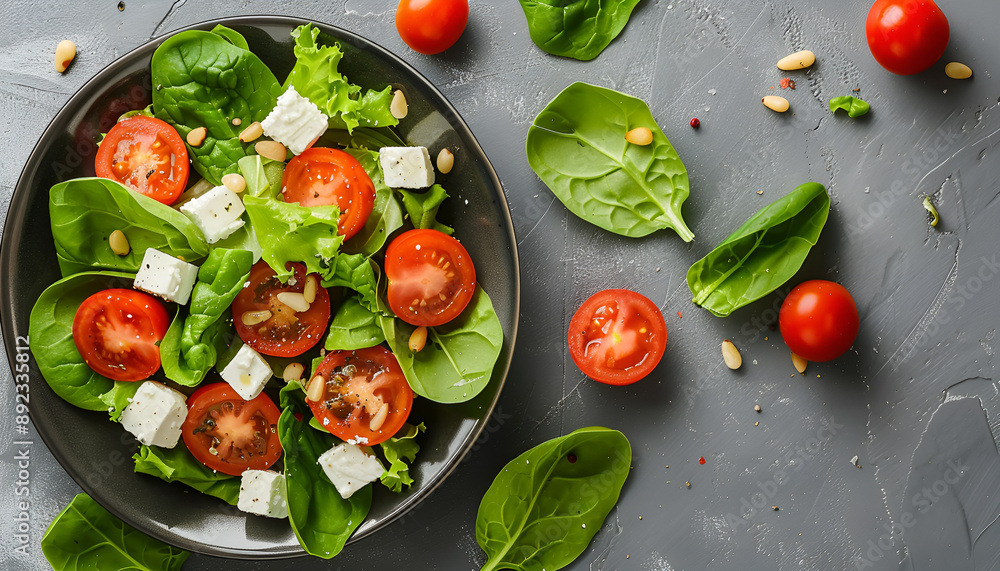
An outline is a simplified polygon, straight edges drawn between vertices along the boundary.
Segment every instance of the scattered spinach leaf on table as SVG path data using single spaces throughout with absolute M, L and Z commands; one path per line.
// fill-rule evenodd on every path
M 626 437 L 619 431 L 598 427 L 588 427 L 543 443 L 518 456 L 502 469 L 484 496 L 479 508 L 476 521 L 476 540 L 489 557 L 482 571 L 501 569 L 544 569 L 552 571 L 566 566 L 584 552 L 616 503 L 630 469 L 631 447 Z
M 45 557 L 55 571 L 67 571 L 85 569 L 129 569 L 153 571 L 178 571 L 190 553 L 162 542 L 146 535 L 126 524 L 102 507 L 87 494 L 79 493 L 70 503 L 51 523 L 41 540 L 41 548 Z
M 631 237 L 641 237 L 660 229 L 673 228 L 684 241 L 692 241 L 694 235 L 683 220 L 681 208 L 689 193 L 688 173 L 676 151 L 659 128 L 647 105 L 641 100 L 610 89 L 578 82 L 569 86 L 553 99 L 535 119 L 527 134 L 526 151 L 529 165 L 570 211 L 586 221 L 612 232 Z M 652 144 L 644 146 L 629 144 L 624 135 L 636 127 L 648 127 L 653 135 Z
M 721 317 L 766 295 L 781 286 L 798 271 L 810 250 L 816 243 L 828 217 L 831 201 L 826 189 L 818 183 L 811 182 L 799 186 L 787 195 L 757 212 L 719 245 L 691 267 L 687 273 L 687 283 L 693 295 L 693 302 Z
M 866 102 L 852 96 L 835 97 L 829 100 L 830 111 L 834 113 L 838 110 L 845 110 L 850 118 L 856 118 L 867 114 L 870 109 L 870 105 Z
M 596 58 L 623 30 L 639 0 L 519 0 L 525 14 L 531 39 L 539 48 L 553 55 L 564 56 L 586 61 Z

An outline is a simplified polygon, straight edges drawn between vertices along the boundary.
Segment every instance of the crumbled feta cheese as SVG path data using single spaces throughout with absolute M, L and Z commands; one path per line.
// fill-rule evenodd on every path
M 246 209 L 238 195 L 224 186 L 217 186 L 202 195 L 187 202 L 180 207 L 180 211 L 189 217 L 202 232 L 208 244 L 213 244 L 228 237 L 244 225 L 244 221 L 241 216 Z
M 198 267 L 150 247 L 145 252 L 139 269 L 134 280 L 133 287 L 182 305 L 188 302 L 192 290 L 197 279 Z
M 392 188 L 402 188 L 417 189 L 429 187 L 434 184 L 435 178 L 434 170 L 427 147 L 382 147 L 379 151 L 379 159 L 383 172 L 385 184 Z
M 288 510 L 283 475 L 277 472 L 269 470 L 251 470 L 243 471 L 237 506 L 240 510 L 253 514 L 276 518 L 288 518 Z
M 139 442 L 148 446 L 159 446 L 165 448 L 173 448 L 177 443 L 181 435 L 181 428 L 187 414 L 186 397 L 181 393 L 155 381 L 144 381 L 129 404 L 121 413 L 120 421 L 124 428 L 134 435 Z
M 384 468 L 376 457 L 368 454 L 359 446 L 343 443 L 335 446 L 321 455 L 317 460 L 324 472 L 345 500 L 370 482 L 380 478 L 384 472 Z
M 230 362 L 220 373 L 223 379 L 245 400 L 251 400 L 259 395 L 268 381 L 274 375 L 269 365 L 258 352 L 248 345 L 244 344 Z
M 261 123 L 264 134 L 276 141 L 280 142 L 290 149 L 296 155 L 300 154 L 310 147 L 327 129 L 329 120 L 313 102 L 297 93 L 293 86 L 289 86 L 285 93 L 278 97 L 276 106 Z

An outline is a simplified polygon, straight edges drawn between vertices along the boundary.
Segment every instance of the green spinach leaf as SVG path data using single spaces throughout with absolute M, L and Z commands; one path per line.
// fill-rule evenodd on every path
M 420 432 L 426 431 L 426 427 L 423 422 L 416 426 L 406 423 L 396 435 L 379 444 L 386 459 L 391 464 L 379 481 L 392 491 L 397 493 L 401 492 L 404 485 L 408 488 L 413 484 L 414 480 L 409 474 L 409 464 L 413 463 L 421 446 L 414 440 Z
M 246 210 L 263 251 L 262 256 L 276 273 L 282 283 L 292 276 L 293 271 L 285 266 L 289 262 L 303 262 L 309 273 L 327 274 L 337 257 L 343 238 L 338 232 L 339 209 L 335 205 L 325 206 L 303 207 L 296 203 L 287 203 L 277 199 L 261 198 L 246 195 L 243 199 Z
M 190 553 L 147 536 L 118 519 L 86 494 L 80 492 L 70 503 L 51 523 L 41 540 L 41 548 L 45 557 L 55 571 L 72 571 L 86 569 L 125 569 L 145 571 L 178 571 Z
M 398 189 L 411 222 L 416 229 L 434 229 L 449 235 L 453 234 L 454 229 L 437 221 L 437 213 L 443 201 L 449 197 L 444 188 L 436 184 L 429 189 L 421 192 L 416 192 L 403 189 Z
M 141 445 L 139 451 L 132 456 L 135 463 L 134 472 L 157 477 L 168 482 L 179 482 L 208 495 L 221 499 L 231 505 L 237 505 L 241 483 L 241 478 L 220 473 L 206 467 L 191 454 L 183 443 L 170 449 Z
M 373 182 L 376 191 L 374 205 L 364 227 L 353 237 L 344 243 L 343 248 L 345 252 L 361 253 L 367 256 L 372 256 L 381 250 L 390 234 L 403 226 L 403 214 L 398 200 L 391 189 L 384 184 L 384 179 L 378 157 L 378 152 L 359 149 L 347 149 L 346 151 L 358 160 Z
M 85 299 L 101 290 L 130 284 L 135 275 L 110 272 L 88 272 L 73 275 L 56 282 L 42 292 L 31 311 L 29 322 L 29 335 L 33 357 L 43 377 L 56 394 L 74 406 L 88 410 L 107 411 L 121 401 L 115 396 L 116 382 L 97 373 L 87 365 L 78 351 L 72 336 L 72 328 L 75 314 Z
M 324 273 L 323 287 L 345 287 L 353 290 L 358 293 L 361 304 L 371 312 L 385 314 L 379 307 L 378 290 L 378 277 L 380 273 L 376 264 L 363 254 L 340 254 L 331 268 Z
M 274 107 L 283 89 L 267 66 L 255 55 L 244 47 L 247 43 L 235 31 L 217 28 L 212 32 L 193 30 L 185 31 L 169 37 L 155 50 L 151 61 L 153 106 L 157 117 L 174 126 L 183 139 L 194 128 L 206 126 L 207 135 L 203 144 L 197 147 L 188 146 L 189 155 L 196 171 L 215 185 L 220 185 L 222 176 L 237 171 L 237 162 L 247 154 L 238 136 L 243 127 L 232 124 L 235 118 L 244 126 L 264 119 Z
M 116 181 L 100 178 L 78 178 L 54 185 L 50 191 L 49 209 L 53 238 L 63 274 L 67 275 L 86 268 L 137 271 L 147 248 L 152 248 L 192 261 L 203 258 L 209 250 L 200 230 L 184 215 L 170 207 L 131 190 Z M 121 230 L 129 241 L 130 251 L 126 256 L 118 256 L 109 247 L 108 238 L 114 230 Z
M 511 569 L 545 569 L 554 571 L 571 563 L 585 550 L 616 503 L 630 469 L 631 449 L 627 439 L 620 431 L 590 426 L 533 447 L 506 465 L 485 494 L 478 511 L 476 523 L 476 540 L 489 557 L 482 570 Z
M 847 111 L 849 117 L 854 118 L 862 116 L 868 113 L 870 109 L 870 105 L 866 102 L 851 96 L 832 97 L 829 101 L 829 108 L 834 114 L 838 109 Z
M 503 343 L 503 331 L 490 299 L 478 285 L 470 304 L 456 319 L 442 326 L 429 327 L 427 344 L 419 353 L 413 353 L 408 346 L 409 338 L 415 328 L 396 318 L 379 315 L 380 323 L 386 338 L 402 369 L 407 380 L 414 392 L 435 402 L 452 403 L 468 401 L 481 392 L 489 382 Z
M 307 24 L 292 31 L 292 36 L 295 40 L 294 54 L 297 58 L 295 65 L 285 81 L 284 88 L 291 86 L 300 94 L 316 104 L 323 113 L 330 118 L 330 126 L 336 128 L 346 128 L 349 132 L 359 126 L 382 127 L 399 124 L 397 120 L 388 109 L 393 95 L 391 85 L 380 91 L 369 90 L 361 95 L 361 87 L 350 83 L 337 69 L 343 54 L 336 43 L 324 46 L 317 43 L 320 30 Z
M 645 236 L 659 229 L 673 228 L 684 241 L 691 241 L 694 236 L 682 218 L 681 208 L 690 193 L 687 172 L 677 153 L 657 125 L 647 105 L 641 100 L 613 90 L 578 82 L 569 86 L 553 99 L 535 119 L 528 132 L 526 147 L 528 161 L 533 170 L 570 211 L 588 222 L 615 233 L 631 237 Z M 626 132 L 639 127 L 649 128 L 653 135 L 652 144 L 644 146 L 630 144 L 625 139 Z
M 100 400 L 106 405 L 111 421 L 118 422 L 123 411 L 129 405 L 131 400 L 142 384 L 142 382 L 137 382 L 115 381 L 112 389 L 99 396 Z
M 318 457 L 336 444 L 332 436 L 309 427 L 308 421 L 295 419 L 296 412 L 309 419 L 312 415 L 304 400 L 305 396 L 299 383 L 293 380 L 279 392 L 283 411 L 279 419 L 278 434 L 284 453 L 284 471 L 290 523 L 301 545 L 308 554 L 327 559 L 332 558 L 340 552 L 350 536 L 362 522 L 370 509 L 373 486 L 367 486 L 353 494 L 349 499 L 344 500 L 318 464 Z
M 569 57 L 585 61 L 594 59 L 621 33 L 639 0 L 519 0 L 528 24 L 530 37 L 537 46 L 550 54 Z
M 338 350 L 355 350 L 375 346 L 385 341 L 385 337 L 378 320 L 378 314 L 374 313 L 360 303 L 358 296 L 351 296 L 344 300 L 336 312 L 331 322 L 328 335 L 324 344 L 324 348 L 329 351 Z
M 246 182 L 246 195 L 261 198 L 276 198 L 281 192 L 282 187 L 281 183 L 285 165 L 283 162 L 265 158 L 255 154 L 244 157 L 238 161 L 238 167 Z
M 811 248 L 817 241 L 828 216 L 831 202 L 825 188 L 817 183 L 806 183 L 756 213 L 706 256 L 694 264 L 687 273 L 687 283 L 693 295 L 693 302 L 707 309 L 717 316 L 723 317 L 777 289 L 797 272 Z
M 220 344 L 228 347 L 228 342 L 234 335 L 234 330 L 228 320 L 224 319 L 232 302 L 243 287 L 248 277 L 253 261 L 252 253 L 245 250 L 214 249 L 199 269 L 198 278 L 192 292 L 187 316 L 183 318 L 183 311 L 179 311 L 160 345 L 161 360 L 164 372 L 169 379 L 186 386 L 197 386 L 217 362 Z

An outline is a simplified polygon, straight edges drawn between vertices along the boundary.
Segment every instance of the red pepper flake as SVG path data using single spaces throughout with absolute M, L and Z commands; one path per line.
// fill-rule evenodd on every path
M 683 316 L 681 312 L 679 311 L 678 310 L 677 314 L 679 318 L 682 318 Z
M 695 129 L 698 129 L 700 126 L 700 120 L 697 118 L 692 118 L 690 122 L 690 126 Z
M 781 78 L 779 85 L 782 89 L 795 89 L 795 82 L 789 78 Z
M 706 460 L 703 456 L 699 458 L 699 463 L 703 465 L 706 464 Z
M 577 461 L 577 457 L 575 454 L 571 453 L 567 456 L 568 463 L 574 463 Z

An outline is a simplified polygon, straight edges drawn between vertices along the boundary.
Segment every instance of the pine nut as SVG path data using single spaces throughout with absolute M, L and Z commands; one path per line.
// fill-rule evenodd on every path
M 800 356 L 792 352 L 791 355 L 791 359 L 794 367 L 800 374 L 805 372 L 808 364 L 808 361 Z
M 304 372 L 304 365 L 297 362 L 292 362 L 287 365 L 283 371 L 282 378 L 287 382 L 300 380 Z
M 302 293 L 292 292 L 281 292 L 277 294 L 277 300 L 290 308 L 294 311 L 300 313 L 308 311 L 310 307 L 310 303 L 308 303 Z
M 187 134 L 186 139 L 188 144 L 194 147 L 200 146 L 204 141 L 207 135 L 207 127 L 199 127 L 194 129 L 193 129 Z
M 284 162 L 286 155 L 286 149 L 284 145 L 276 141 L 261 141 L 256 143 L 254 147 L 257 153 L 262 157 L 277 161 Z
M 448 148 L 442 148 L 437 157 L 436 162 L 437 170 L 442 174 L 448 174 L 453 169 L 454 163 L 454 155 Z
M 306 398 L 311 401 L 316 402 L 320 402 L 325 392 L 326 385 L 326 381 L 324 377 L 320 375 L 316 375 L 311 381 L 308 386 Z
M 402 91 L 397 89 L 394 92 L 393 98 L 390 104 L 390 112 L 395 119 L 402 119 L 406 117 L 408 113 L 408 103 Z
M 60 73 L 64 73 L 68 68 L 70 64 L 75 58 L 77 52 L 75 43 L 70 40 L 63 40 L 56 47 L 54 59 L 55 70 Z
M 242 323 L 247 326 L 252 326 L 266 321 L 272 317 L 272 313 L 268 310 L 262 310 L 260 311 L 248 311 L 243 313 L 241 317 Z
M 779 96 L 766 96 L 762 98 L 762 103 L 768 108 L 777 112 L 786 112 L 789 108 L 789 103 L 787 99 Z
M 740 368 L 742 364 L 742 358 L 740 352 L 730 340 L 727 339 L 722 342 L 721 347 L 722 354 L 725 362 L 728 367 L 733 370 L 736 370 Z
M 419 326 L 411 334 L 408 343 L 409 348 L 413 353 L 420 352 L 425 347 L 427 338 L 427 328 L 424 326 Z
M 645 127 L 637 127 L 627 132 L 625 136 L 626 141 L 632 144 L 643 146 L 648 145 L 652 142 L 653 138 L 651 130 Z
M 304 300 L 310 305 L 316 300 L 317 288 L 318 284 L 315 276 L 311 274 L 307 276 L 302 293 Z
M 255 140 L 262 136 L 263 130 L 261 123 L 257 121 L 252 123 L 241 132 L 239 136 L 239 140 L 244 143 L 250 142 Z
M 130 246 L 126 236 L 121 230 L 114 230 L 109 237 L 109 245 L 114 254 L 120 256 L 124 256 L 128 254 L 130 250 Z
M 371 420 L 369 426 L 370 431 L 374 432 L 379 430 L 384 423 L 387 417 L 389 409 L 388 403 L 383 403 Z
M 222 183 L 226 188 L 235 193 L 242 193 L 246 188 L 246 180 L 241 174 L 235 173 L 230 173 L 222 176 Z
M 812 66 L 815 62 L 815 54 L 808 50 L 803 50 L 784 57 L 778 61 L 776 65 L 779 69 L 787 71 L 803 69 Z
M 956 79 L 965 79 L 970 78 L 973 74 L 972 70 L 966 65 L 959 62 L 951 62 L 945 65 L 945 73 L 949 78 Z

